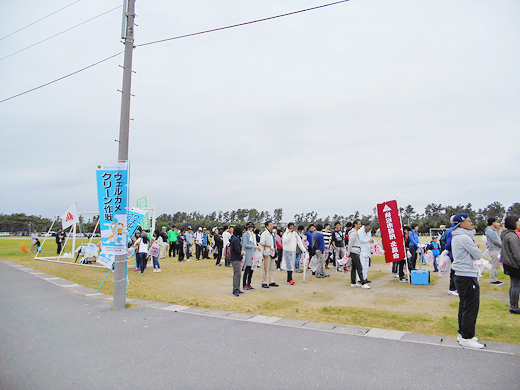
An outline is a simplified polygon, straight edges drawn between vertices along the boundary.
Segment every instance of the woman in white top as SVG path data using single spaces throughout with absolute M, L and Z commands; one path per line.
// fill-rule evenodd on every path
M 146 267 L 147 262 L 148 250 L 148 246 L 149 240 L 146 231 L 143 231 L 140 238 L 135 241 L 134 245 L 136 249 L 136 256 L 138 256 L 138 262 L 140 270 L 140 274 L 144 274 L 144 271 Z
M 298 246 L 302 252 L 306 252 L 307 250 L 302 241 L 299 235 L 295 230 L 294 223 L 289 223 L 285 232 L 282 237 L 283 245 L 283 258 L 287 272 L 287 283 L 294 285 L 295 283 L 292 277 L 293 272 L 295 268 L 296 248 Z

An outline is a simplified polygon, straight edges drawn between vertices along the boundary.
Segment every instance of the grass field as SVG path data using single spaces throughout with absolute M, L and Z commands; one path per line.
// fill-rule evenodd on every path
M 449 277 L 440 277 L 432 272 L 432 283 L 427 286 L 417 286 L 401 283 L 392 277 L 389 268 L 382 257 L 373 257 L 369 277 L 372 281 L 370 291 L 350 287 L 350 274 L 329 270 L 330 278 L 316 279 L 307 274 L 307 283 L 302 283 L 302 274 L 295 274 L 295 286 L 285 284 L 286 272 L 275 272 L 275 278 L 280 288 L 260 289 L 260 270 L 255 271 L 252 285 L 258 288 L 237 298 L 232 295 L 232 268 L 216 267 L 213 260 L 206 260 L 178 263 L 176 259 L 161 259 L 162 273 L 153 273 L 150 266 L 143 276 L 129 269 L 128 297 L 213 309 L 332 323 L 374 327 L 453 337 L 457 335 L 457 318 L 458 298 L 447 295 Z M 487 270 L 481 280 L 481 303 L 477 326 L 477 336 L 485 341 L 496 341 L 520 344 L 520 316 L 511 315 L 508 311 L 509 303 L 508 292 L 510 279 L 500 271 L 499 278 L 507 284 L 497 287 L 489 285 L 489 275 Z M 83 267 L 37 261 L 33 259 L 33 254 L 22 253 L 21 247 L 22 241 L 30 249 L 30 239 L 12 238 L 0 238 L 0 260 L 9 260 L 71 281 L 96 290 L 106 273 L 106 269 Z M 51 237 L 43 247 L 43 256 L 55 255 L 56 245 Z M 112 295 L 112 278 L 108 277 L 100 292 Z M 70 252 L 70 242 L 65 249 Z

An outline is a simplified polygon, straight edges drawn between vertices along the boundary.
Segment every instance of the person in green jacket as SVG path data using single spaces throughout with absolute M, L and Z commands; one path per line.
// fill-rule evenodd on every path
M 177 228 L 173 225 L 167 234 L 167 241 L 169 245 L 169 257 L 171 258 L 173 252 L 173 257 L 175 257 L 177 250 L 177 238 L 179 234 L 179 232 Z

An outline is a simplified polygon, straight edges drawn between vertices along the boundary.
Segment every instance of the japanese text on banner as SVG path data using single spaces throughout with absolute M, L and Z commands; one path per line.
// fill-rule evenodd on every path
M 128 180 L 128 165 L 125 163 L 116 163 L 112 164 L 99 165 L 96 173 L 97 179 L 98 198 L 99 208 L 99 220 L 102 243 L 102 252 L 106 254 L 122 255 L 127 253 L 127 224 L 128 192 L 127 188 Z
M 383 246 L 385 253 L 385 259 L 386 263 L 404 260 L 406 255 L 404 244 L 404 237 L 402 229 L 398 206 L 396 201 L 394 200 L 377 205 L 377 209 L 380 226 L 380 229 Z

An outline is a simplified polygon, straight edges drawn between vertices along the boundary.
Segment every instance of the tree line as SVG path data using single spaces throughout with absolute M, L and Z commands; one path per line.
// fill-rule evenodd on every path
M 320 224 L 340 222 L 342 226 L 359 218 L 363 224 L 371 222 L 375 228 L 380 228 L 375 207 L 370 214 L 361 214 L 357 211 L 348 215 L 335 214 L 324 217 L 318 215 L 317 211 L 303 212 L 294 214 L 293 218 L 284 218 L 283 208 L 277 208 L 272 213 L 255 209 L 241 209 L 230 211 L 215 211 L 205 215 L 197 211 L 192 213 L 180 212 L 172 214 L 162 214 L 156 219 L 157 223 L 169 226 L 190 223 L 196 226 L 211 227 L 227 224 L 240 224 L 250 221 L 256 224 L 260 224 L 267 220 L 272 220 L 275 225 L 284 222 L 293 222 L 297 224 L 307 225 L 311 223 Z M 507 208 L 499 202 L 494 202 L 481 209 L 475 209 L 471 203 L 465 205 L 461 204 L 454 206 L 431 203 L 426 206 L 423 213 L 418 213 L 412 205 L 401 207 L 400 211 L 403 225 L 410 225 L 416 222 L 419 226 L 419 232 L 428 234 L 431 228 L 437 228 L 441 225 L 450 226 L 450 217 L 458 213 L 466 213 L 473 220 L 478 233 L 483 233 L 487 225 L 487 219 L 493 217 L 499 220 L 503 219 L 506 213 L 520 215 L 520 203 L 515 203 Z
M 306 226 L 311 223 L 317 224 L 334 223 L 339 221 L 343 225 L 356 219 L 360 219 L 364 223 L 371 222 L 377 230 L 379 225 L 375 207 L 370 214 L 361 214 L 357 211 L 348 215 L 335 214 L 324 217 L 320 216 L 314 211 L 297 213 L 291 218 L 284 218 L 283 208 L 274 209 L 273 212 L 252 208 L 227 211 L 214 211 L 205 215 L 199 211 L 189 212 L 178 212 L 171 214 L 163 213 L 156 218 L 157 226 L 164 225 L 169 226 L 187 223 L 208 228 L 232 224 L 243 224 L 250 221 L 258 225 L 267 220 L 272 220 L 275 225 L 287 222 L 292 222 Z M 520 215 L 520 203 L 515 203 L 507 208 L 499 202 L 494 202 L 481 209 L 475 209 L 471 203 L 454 206 L 431 203 L 427 205 L 422 213 L 416 211 L 414 207 L 410 205 L 400 208 L 402 221 L 404 225 L 418 224 L 420 233 L 429 233 L 431 228 L 437 228 L 441 225 L 449 226 L 450 217 L 458 213 L 464 212 L 473 220 L 478 233 L 482 233 L 487 225 L 487 219 L 491 217 L 501 220 L 507 214 Z M 0 232 L 8 232 L 12 234 L 27 234 L 32 231 L 45 232 L 49 230 L 53 220 L 45 217 L 16 213 L 14 214 L 0 214 Z M 98 215 L 87 221 L 81 215 L 79 231 L 86 233 L 92 233 L 97 223 Z M 61 223 L 57 221 L 53 230 L 57 230 Z

